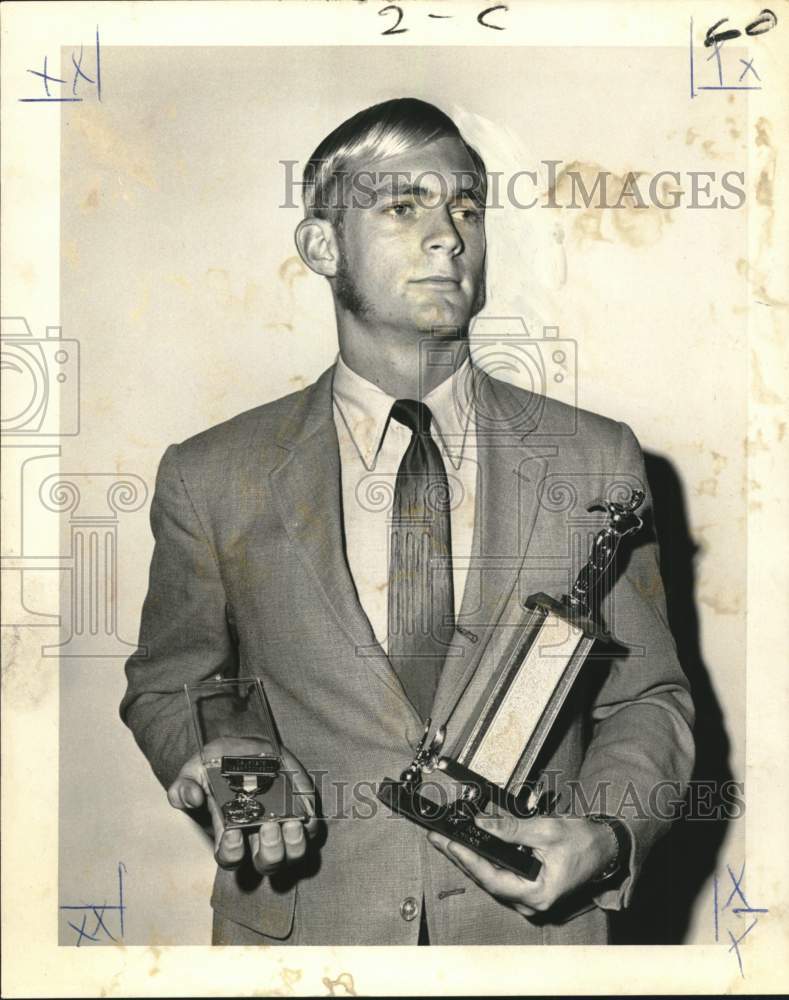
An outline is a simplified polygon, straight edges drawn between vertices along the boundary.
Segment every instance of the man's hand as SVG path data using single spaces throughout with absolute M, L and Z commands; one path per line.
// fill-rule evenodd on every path
M 428 840 L 473 880 L 492 895 L 527 917 L 547 910 L 562 897 L 591 881 L 613 860 L 616 848 L 609 830 L 603 825 L 583 818 L 569 817 L 534 817 L 525 819 L 507 815 L 492 817 L 479 815 L 475 821 L 480 828 L 510 843 L 530 846 L 543 865 L 536 880 L 531 881 L 493 864 L 466 847 L 433 832 L 428 834 Z
M 307 839 L 315 834 L 317 827 L 313 783 L 300 763 L 290 752 L 282 748 L 283 767 L 308 815 L 306 820 L 264 821 L 259 829 L 249 835 L 248 841 L 253 863 L 259 874 L 270 874 L 282 866 L 300 860 L 306 853 Z M 210 791 L 208 779 L 199 752 L 186 762 L 168 790 L 168 799 L 173 808 L 190 811 L 207 803 L 213 827 L 216 861 L 222 868 L 233 868 L 239 865 L 245 854 L 245 838 L 242 829 L 225 830 L 222 815 Z M 211 757 L 227 755 L 253 756 L 271 750 L 266 740 L 227 737 L 212 741 L 204 747 L 204 753 Z

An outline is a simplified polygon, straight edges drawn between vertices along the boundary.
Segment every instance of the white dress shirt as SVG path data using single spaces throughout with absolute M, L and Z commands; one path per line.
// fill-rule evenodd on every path
M 398 467 L 411 441 L 412 431 L 389 416 L 396 399 L 353 371 L 338 357 L 333 383 L 333 413 L 339 441 L 346 556 L 358 597 L 379 643 L 388 651 L 388 588 L 390 516 Z M 459 614 L 472 544 L 476 498 L 477 470 L 473 411 L 472 368 L 469 359 L 421 400 L 432 411 L 431 435 L 442 453 L 449 487 L 455 617 Z

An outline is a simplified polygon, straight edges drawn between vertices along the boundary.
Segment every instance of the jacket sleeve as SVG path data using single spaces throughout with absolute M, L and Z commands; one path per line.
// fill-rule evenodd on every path
M 595 699 L 592 711 L 592 733 L 579 776 L 578 787 L 588 811 L 617 816 L 627 827 L 630 837 L 629 872 L 617 888 L 604 889 L 594 898 L 597 905 L 610 910 L 627 906 L 648 851 L 670 826 L 673 806 L 683 797 L 694 762 L 693 720 L 694 712 L 688 683 L 678 660 L 675 644 L 668 625 L 665 597 L 659 569 L 659 554 L 652 523 L 652 501 L 640 446 L 630 428 L 621 423 L 620 451 L 615 474 L 623 473 L 641 481 L 646 495 L 640 515 L 644 517 L 643 542 L 636 534 L 631 552 L 606 604 L 607 622 L 617 640 L 629 649 L 627 655 L 617 656 Z
M 177 444 L 168 447 L 159 465 L 150 517 L 155 542 L 147 594 L 143 604 L 138 648 L 126 663 L 127 689 L 119 711 L 164 787 L 171 784 L 184 762 L 198 750 L 183 685 L 237 672 L 237 654 L 227 619 L 227 603 L 215 552 L 193 504 L 179 468 Z

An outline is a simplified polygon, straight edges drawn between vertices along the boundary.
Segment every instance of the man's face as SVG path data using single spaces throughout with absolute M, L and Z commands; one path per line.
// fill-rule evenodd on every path
M 474 164 L 460 140 L 444 139 L 356 169 L 356 189 L 346 190 L 344 216 L 339 231 L 340 258 L 334 287 L 339 307 L 347 313 L 355 330 L 375 337 L 392 336 L 409 339 L 442 328 L 465 331 L 470 320 L 484 305 L 485 232 L 484 209 L 472 199 Z

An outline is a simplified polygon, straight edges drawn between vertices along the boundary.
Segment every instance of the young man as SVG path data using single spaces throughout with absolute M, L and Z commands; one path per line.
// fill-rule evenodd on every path
M 581 687 L 557 729 L 545 767 L 566 802 L 571 783 L 606 816 L 557 815 L 485 821 L 503 838 L 534 847 L 544 866 L 532 883 L 416 827 L 374 802 L 370 789 L 410 761 L 427 717 L 444 720 L 473 673 L 491 671 L 499 636 L 518 620 L 522 598 L 538 590 L 558 596 L 567 590 L 568 506 L 545 501 L 547 483 L 572 481 L 580 511 L 622 479 L 646 488 L 641 451 L 629 427 L 485 377 L 471 366 L 466 338 L 470 321 L 485 305 L 485 164 L 441 110 L 406 98 L 368 108 L 338 127 L 319 145 L 305 171 L 305 216 L 295 234 L 302 260 L 332 288 L 340 348 L 337 363 L 309 388 L 242 414 L 165 451 L 150 515 L 156 542 L 140 634 L 141 650 L 127 663 L 128 689 L 120 710 L 176 809 L 212 808 L 218 869 L 213 898 L 215 943 L 417 944 L 605 943 L 607 910 L 626 905 L 647 852 L 669 823 L 653 792 L 669 784 L 675 797 L 693 766 L 692 704 L 668 629 L 654 541 L 644 532 L 612 589 L 617 639 L 636 645 L 643 655 L 620 654 L 593 668 L 598 688 Z M 190 736 L 182 685 L 220 675 L 262 676 L 298 787 L 312 803 L 308 822 L 267 823 L 245 841 L 237 831 L 222 834 Z M 245 733 L 217 745 L 217 753 L 254 753 L 260 746 Z

